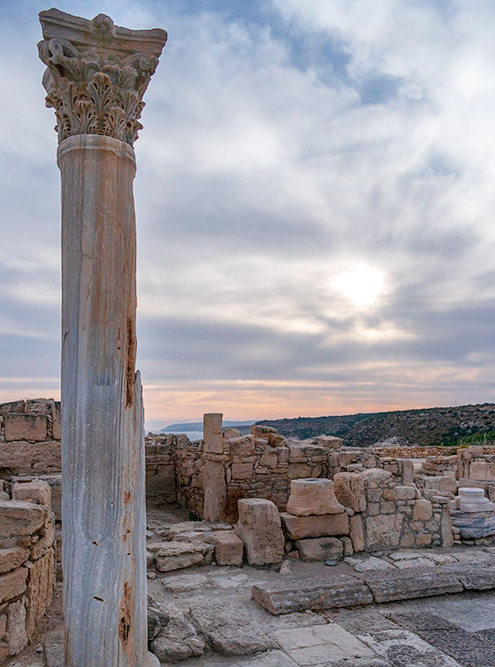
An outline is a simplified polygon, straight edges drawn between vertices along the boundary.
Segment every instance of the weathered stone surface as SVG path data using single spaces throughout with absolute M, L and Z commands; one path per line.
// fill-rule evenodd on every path
M 433 476 L 425 478 L 425 489 L 433 489 L 438 491 L 442 493 L 451 493 L 455 494 L 457 490 L 458 486 L 457 480 L 449 476 Z
M 470 466 L 469 473 L 470 479 L 479 480 L 488 480 L 492 481 L 495 480 L 495 463 L 491 462 L 483 461 L 473 461 Z
M 284 531 L 289 539 L 296 540 L 311 537 L 317 537 L 349 535 L 349 517 L 347 513 L 333 514 L 301 517 L 292 515 L 287 512 L 280 515 Z
M 0 575 L 0 604 L 13 599 L 22 594 L 26 589 L 26 582 L 28 573 L 28 569 L 24 567 L 22 567 L 4 574 Z
M 11 441 L 24 440 L 30 442 L 39 442 L 47 440 L 47 417 L 43 415 L 23 414 L 9 413 L 4 416 L 5 432 L 5 439 L 7 442 Z
M 223 566 L 237 566 L 242 564 L 243 560 L 244 545 L 241 539 L 235 533 L 228 531 L 218 531 L 208 537 L 208 542 L 214 545 L 214 553 L 216 564 Z
M 49 484 L 42 480 L 35 480 L 25 483 L 21 483 L 17 482 L 12 485 L 12 499 L 36 503 L 42 505 L 51 505 L 51 489 Z
M 41 443 L 31 443 L 23 441 L 15 441 L 13 442 L 4 442 L 0 448 L 0 467 L 9 470 L 13 474 L 32 474 L 33 472 L 41 474 L 61 471 L 61 445 L 60 441 L 49 441 Z
M 370 574 L 366 576 L 366 582 L 371 590 L 377 603 L 432 596 L 460 592 L 463 588 L 458 576 L 452 573 L 435 568 L 427 571 L 410 570 L 393 576 L 385 576 L 381 574 Z
M 13 535 L 19 536 L 24 535 L 31 535 L 42 527 L 48 515 L 49 507 L 42 505 L 38 505 L 24 501 L 10 500 L 12 501 L 0 501 L 0 537 L 9 537 Z
M 284 549 L 285 539 L 282 531 L 279 513 L 275 504 L 268 500 L 260 499 L 243 499 L 238 501 L 239 519 L 236 529 L 236 533 L 244 544 L 249 565 L 259 565 L 282 562 L 284 555 Z
M 205 604 L 198 604 L 191 607 L 191 617 L 195 625 L 211 645 L 214 650 L 223 655 L 246 655 L 277 648 L 277 642 L 264 632 L 264 628 L 250 612 L 250 610 L 237 603 L 233 605 L 209 602 Z
M 334 489 L 337 500 L 346 507 L 350 507 L 356 512 L 363 512 L 366 508 L 366 502 L 364 481 L 361 475 L 355 473 L 343 472 L 337 473 L 334 477 Z
M 225 440 L 229 440 L 237 438 L 240 438 L 242 435 L 241 431 L 235 428 L 230 427 L 226 427 L 228 428 L 223 429 L 222 435 L 224 439 Z
M 252 598 L 271 613 L 275 615 L 311 610 L 315 611 L 340 607 L 368 604 L 374 600 L 370 590 L 364 581 L 353 576 L 343 575 L 316 583 L 312 581 L 302 582 L 300 586 L 295 587 L 293 583 L 281 584 L 277 586 L 265 585 L 255 585 L 252 589 Z
M 8 608 L 8 625 L 7 623 L 9 649 L 10 655 L 16 655 L 28 645 L 28 637 L 26 633 L 26 608 L 23 599 L 10 604 Z
M 495 535 L 495 514 L 484 515 L 468 514 L 458 511 L 453 511 L 451 514 L 452 525 L 460 530 L 460 535 L 466 539 L 477 539 L 485 537 L 489 537 Z
M 393 475 L 389 472 L 379 468 L 371 468 L 360 474 L 366 486 L 377 485 L 385 482 L 389 482 L 393 480 Z
M 463 564 L 459 566 L 454 565 L 448 568 L 457 575 L 465 590 L 490 590 L 495 589 L 495 567 L 491 566 L 473 566 L 469 564 L 465 565 Z
M 331 560 L 341 560 L 343 557 L 343 545 L 341 541 L 334 537 L 322 537 L 320 538 L 308 538 L 295 541 L 295 548 L 299 551 L 301 559 L 305 561 L 314 561 L 312 562 Z
M 54 546 L 55 536 L 55 525 L 53 512 L 47 520 L 44 527 L 40 531 L 42 535 L 39 540 L 38 540 L 32 545 L 31 550 L 30 558 L 34 561 L 47 553 L 48 549 Z
M 204 449 L 205 453 L 212 453 L 221 454 L 223 453 L 224 445 L 222 434 L 222 425 L 223 415 L 220 413 L 212 413 L 208 414 L 205 414 L 203 420 L 203 427 Z
M 25 412 L 25 400 L 19 400 L 18 401 L 14 401 L 0 404 L 0 415 L 3 416 L 9 413 L 21 413 Z
M 205 643 L 197 634 L 195 627 L 187 621 L 182 612 L 173 604 L 161 605 L 169 620 L 165 628 L 161 629 L 158 635 L 151 644 L 151 649 L 160 661 L 160 662 L 173 663 L 184 660 L 191 657 L 198 657 L 204 654 Z
M 199 574 L 187 574 L 183 575 L 173 576 L 162 579 L 162 584 L 165 590 L 176 593 L 205 589 L 212 586 L 211 581 L 206 576 Z
M 432 504 L 429 500 L 423 499 L 419 499 L 414 503 L 413 514 L 413 518 L 415 521 L 420 520 L 429 520 L 432 516 Z
M 51 604 L 53 597 L 53 589 L 55 580 L 54 563 L 54 553 L 53 549 L 49 549 L 45 555 L 34 562 L 29 571 L 28 588 L 28 611 L 26 621 L 26 631 L 29 638 L 32 634 L 36 626 L 42 618 Z
M 203 515 L 205 520 L 213 522 L 220 521 L 225 518 L 227 497 L 227 489 L 224 466 L 222 462 L 206 460 L 203 471 L 204 505 Z
M 373 549 L 387 547 L 397 547 L 399 543 L 402 525 L 404 516 L 401 514 L 391 514 L 387 515 L 382 515 L 366 517 L 366 543 L 368 549 Z
M 335 514 L 344 512 L 345 508 L 340 504 L 335 496 L 333 481 L 328 479 L 312 478 L 306 479 L 295 479 L 291 481 L 290 496 L 287 505 L 287 512 L 299 516 Z
M 357 572 L 373 572 L 386 570 L 390 571 L 394 571 L 394 566 L 382 559 L 371 556 L 365 559 L 357 558 L 346 558 L 346 562 L 354 567 Z
M 21 566 L 29 557 L 29 550 L 23 548 L 17 547 L 18 548 L 0 549 L 0 574 L 8 572 Z
M 352 541 L 354 552 L 359 552 L 364 551 L 365 547 L 365 543 L 363 526 L 363 522 L 362 518 L 360 514 L 356 514 L 350 518 L 350 537 Z
M 208 557 L 212 555 L 213 547 L 204 543 L 198 542 L 183 542 L 173 541 L 175 542 L 163 543 L 156 554 L 156 569 L 161 572 L 166 572 L 181 569 L 195 565 L 203 565 Z
M 341 449 L 342 442 L 342 438 L 334 436 L 323 435 L 325 436 L 316 436 L 314 439 L 315 444 L 321 447 L 325 447 L 331 450 L 337 450 L 337 451 Z

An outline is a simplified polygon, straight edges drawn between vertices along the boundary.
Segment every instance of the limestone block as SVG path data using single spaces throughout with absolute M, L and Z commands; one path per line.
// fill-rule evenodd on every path
M 42 527 L 48 517 L 49 509 L 46 505 L 38 505 L 24 501 L 10 500 L 12 501 L 0 501 L 0 537 L 5 537 L 25 535 L 31 535 Z
M 213 546 L 198 542 L 189 542 L 185 543 L 173 541 L 175 542 L 163 543 L 156 554 L 156 569 L 161 572 L 171 571 L 188 567 L 195 565 L 202 565 L 210 559 L 213 551 Z
M 333 481 L 326 479 L 308 478 L 310 479 L 299 479 L 291 481 L 291 487 L 290 496 L 287 505 L 287 512 L 294 515 L 299 516 L 334 514 L 338 514 L 345 511 L 344 506 L 340 504 L 335 496 Z
M 22 440 L 36 442 L 45 441 L 47 438 L 47 427 L 48 423 L 46 415 L 21 414 L 13 413 L 9 413 L 4 416 L 5 428 L 5 441 L 17 441 Z
M 8 608 L 8 622 L 7 626 L 9 651 L 10 655 L 16 655 L 28 645 L 28 637 L 26 633 L 26 608 L 23 600 L 21 599 L 14 603 L 11 603 Z
M 425 489 L 434 489 L 440 492 L 449 493 L 455 494 L 457 490 L 458 486 L 458 481 L 449 476 L 435 476 L 431 477 L 425 477 Z
M 387 547 L 398 547 L 404 514 L 390 514 L 388 515 L 379 515 L 366 518 L 366 543 L 368 549 Z
M 263 438 L 267 438 L 271 434 L 276 434 L 277 432 L 275 428 L 262 425 L 252 424 L 250 428 L 250 432 L 254 437 L 256 439 Z
M 168 664 L 176 664 L 177 661 L 181 661 L 193 657 L 199 657 L 204 654 L 205 642 L 198 636 L 196 629 L 185 617 L 178 607 L 172 604 L 167 605 L 160 605 L 161 616 L 168 619 L 164 626 L 157 634 L 158 636 L 151 642 L 151 648 L 153 652 L 161 662 Z
M 25 400 L 19 400 L 17 401 L 9 402 L 0 404 L 0 416 L 4 416 L 8 413 L 24 413 L 25 409 Z
M 352 556 L 354 552 L 353 548 L 352 541 L 349 537 L 343 536 L 341 539 L 343 545 L 344 551 L 344 558 Z
M 243 557 L 244 545 L 241 539 L 231 531 L 217 531 L 207 539 L 214 547 L 215 559 L 218 565 L 225 566 L 237 566 L 242 565 Z
M 16 548 L 0 549 L 0 574 L 8 572 L 21 566 L 29 557 L 29 550 L 17 547 Z
M 469 474 L 470 479 L 479 480 L 487 480 L 491 481 L 495 480 L 495 463 L 484 461 L 474 461 L 471 462 Z
M 33 470 L 37 474 L 41 474 L 61 471 L 61 441 L 48 441 L 40 443 L 31 443 L 23 441 L 16 441 L 14 442 L 3 442 L 0 448 L 0 468 L 6 468 L 12 471 L 12 474 L 32 474 Z
M 414 483 L 414 464 L 412 460 L 402 460 L 402 485 L 407 486 L 412 486 Z
M 284 555 L 284 547 L 285 539 L 281 527 L 281 522 L 278 510 L 273 502 L 263 499 L 242 499 L 238 501 L 239 519 L 236 529 L 236 533 L 244 544 L 249 565 L 261 565 L 282 562 Z
M 350 507 L 356 512 L 363 512 L 366 508 L 366 500 L 364 482 L 361 475 L 355 473 L 343 472 L 337 473 L 334 477 L 334 489 L 337 500 L 346 507 Z
M 249 479 L 253 476 L 253 472 L 254 464 L 252 463 L 232 463 L 232 479 Z
M 28 573 L 28 569 L 24 567 L 22 567 L 4 574 L 0 575 L 0 605 L 4 602 L 15 598 L 23 593 L 26 589 L 26 581 Z
M 52 411 L 52 436 L 54 440 L 62 440 L 61 425 L 61 406 L 60 402 L 55 402 Z
M 343 557 L 343 545 L 341 541 L 334 537 L 323 537 L 321 538 L 308 538 L 295 541 L 295 546 L 299 553 L 302 560 L 313 562 L 331 560 L 341 560 Z
M 325 447 L 331 450 L 335 450 L 337 451 L 341 449 L 342 442 L 342 438 L 334 436 L 330 436 L 326 435 L 327 436 L 318 436 L 314 438 L 315 444 L 321 447 Z
M 360 552 L 364 551 L 365 547 L 365 543 L 363 526 L 363 522 L 362 518 L 360 514 L 356 514 L 350 518 L 350 536 L 353 546 L 354 552 Z
M 47 553 L 42 557 L 35 561 L 29 571 L 28 588 L 28 608 L 26 622 L 26 632 L 30 638 L 35 628 L 45 614 L 51 603 L 53 598 L 53 589 L 55 581 L 55 562 L 53 549 L 49 549 Z
M 462 592 L 462 586 L 458 577 L 453 573 L 442 571 L 436 568 L 421 572 L 415 569 L 411 569 L 400 572 L 392 577 L 388 575 L 378 574 L 366 575 L 366 581 L 374 596 L 376 602 L 380 603 L 453 593 Z
M 414 503 L 413 514 L 413 519 L 416 521 L 424 521 L 429 520 L 432 516 L 432 505 L 431 501 L 424 499 L 419 499 Z
M 17 500 L 26 501 L 43 505 L 51 506 L 51 489 L 48 483 L 42 480 L 35 480 L 25 483 L 21 483 L 17 482 L 12 485 L 12 499 Z
M 293 582 L 281 584 L 264 584 L 254 585 L 252 589 L 252 597 L 255 601 L 274 615 L 302 612 L 310 610 L 317 611 L 327 609 L 373 603 L 373 596 L 365 582 L 354 576 L 342 575 L 329 580 L 310 584 L 303 587 L 295 586 Z
M 393 479 L 393 475 L 389 472 L 379 468 L 370 468 L 361 473 L 362 478 L 366 487 L 379 484 L 391 482 Z
M 47 482 L 50 486 L 51 490 L 51 509 L 54 513 L 57 521 L 61 521 L 62 493 L 62 478 L 61 474 L 55 475 L 44 475 L 39 477 Z
M 283 527 L 287 537 L 293 540 L 315 537 L 336 536 L 349 534 L 349 516 L 346 512 L 338 514 L 300 517 L 287 513 L 283 513 L 280 515 Z
M 224 439 L 225 440 L 229 440 L 237 438 L 240 438 L 242 435 L 241 431 L 237 429 L 229 427 L 223 430 L 222 435 Z
M 416 494 L 417 490 L 415 486 L 396 486 L 393 490 L 393 500 L 413 500 L 416 498 Z
M 205 453 L 215 453 L 219 454 L 223 453 L 224 445 L 222 434 L 222 425 L 223 415 L 219 413 L 204 414 L 203 425 L 204 449 Z
M 289 480 L 304 478 L 310 477 L 312 473 L 312 466 L 306 463 L 289 463 L 288 468 L 288 476 Z
M 245 436 L 237 437 L 229 440 L 227 444 L 232 458 L 237 458 L 253 456 L 255 449 L 254 439 L 252 435 L 247 435 Z
M 32 545 L 30 559 L 34 561 L 46 554 L 49 548 L 50 548 L 54 545 L 55 537 L 55 518 L 53 513 L 51 513 L 44 526 L 40 531 L 42 535 L 38 541 Z
M 224 466 L 222 462 L 211 461 L 207 460 L 204 465 L 203 472 L 204 504 L 203 514 L 205 520 L 213 522 L 220 521 L 225 518 L 227 497 L 227 490 Z

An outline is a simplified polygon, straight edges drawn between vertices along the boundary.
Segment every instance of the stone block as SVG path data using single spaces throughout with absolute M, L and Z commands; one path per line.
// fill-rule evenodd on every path
M 473 461 L 470 466 L 469 475 L 470 479 L 479 480 L 487 480 L 491 481 L 495 480 L 495 463 L 484 461 Z
M 389 547 L 398 547 L 404 516 L 401 514 L 390 514 L 388 515 L 382 515 L 367 517 L 365 522 L 366 528 L 365 534 L 366 538 L 366 544 L 368 549 L 375 549 Z
M 51 508 L 55 515 L 56 521 L 61 521 L 62 501 L 62 478 L 61 474 L 55 474 L 53 475 L 44 475 L 40 476 L 40 480 L 41 479 L 49 484 L 51 489 Z
M 47 427 L 48 423 L 46 415 L 21 414 L 13 413 L 9 413 L 4 416 L 5 428 L 5 439 L 7 442 L 25 440 L 23 441 L 38 442 L 47 440 Z
M 457 490 L 458 486 L 457 480 L 449 476 L 434 476 L 430 477 L 424 477 L 425 489 L 433 489 L 438 491 L 441 493 L 451 493 L 455 494 Z
M 407 486 L 412 486 L 414 483 L 414 464 L 412 460 L 403 460 L 401 468 L 402 478 L 402 485 Z
M 220 521 L 225 519 L 227 498 L 227 488 L 225 474 L 225 469 L 223 463 L 214 461 L 207 460 L 204 465 L 203 472 L 204 506 L 203 513 L 205 520 L 213 522 Z
M 424 499 L 419 499 L 414 503 L 413 514 L 413 519 L 416 521 L 424 521 L 429 520 L 432 516 L 432 505 L 431 501 Z
M 315 516 L 300 517 L 287 513 L 282 513 L 281 516 L 282 525 L 288 538 L 294 540 L 308 538 L 345 535 L 349 535 L 349 517 L 347 513 L 334 514 Z
M 323 435 L 325 436 L 316 436 L 314 439 L 315 444 L 321 447 L 324 447 L 328 449 L 337 451 L 341 450 L 342 442 L 342 438 L 334 436 Z
M 204 449 L 205 453 L 212 453 L 223 454 L 224 444 L 222 434 L 222 425 L 223 415 L 219 413 L 212 413 L 208 414 L 205 414 L 203 420 L 203 427 Z
M 15 547 L 16 548 L 0 549 L 0 574 L 3 574 L 19 567 L 29 558 L 29 551 L 23 548 Z
M 350 518 L 350 537 L 353 546 L 354 552 L 360 552 L 364 551 L 365 547 L 365 543 L 363 526 L 363 522 L 362 518 L 360 514 L 356 514 Z
M 28 643 L 28 637 L 26 631 L 26 608 L 23 600 L 22 599 L 10 604 L 8 608 L 8 621 L 7 625 L 9 652 L 11 656 L 16 655 L 26 647 Z
M 365 582 L 355 576 L 341 575 L 330 580 L 313 583 L 302 586 L 294 586 L 293 582 L 278 585 L 268 584 L 255 585 L 252 589 L 252 598 L 264 608 L 274 615 L 302 612 L 310 610 L 317 611 L 334 608 L 373 603 L 373 596 Z
M 237 437 L 228 441 L 227 445 L 229 449 L 231 458 L 238 458 L 249 457 L 254 455 L 255 448 L 254 439 L 250 434 L 245 436 Z
M 366 500 L 364 482 L 361 474 L 347 472 L 337 473 L 334 477 L 334 489 L 337 500 L 346 507 L 350 507 L 356 512 L 363 512 L 366 508 Z
M 11 500 L 9 501 L 0 501 L 0 537 L 31 535 L 43 526 L 48 516 L 49 508 L 44 505 L 38 505 L 24 501 Z
M 214 553 L 217 564 L 221 566 L 237 566 L 242 565 L 243 559 L 244 544 L 240 538 L 231 531 L 218 531 L 208 537 L 208 542 L 214 545 Z
M 156 569 L 161 572 L 167 572 L 192 566 L 205 564 L 211 558 L 214 548 L 212 545 L 208 545 L 203 542 L 181 542 L 176 541 L 168 543 L 163 543 L 160 547 L 155 556 L 156 562 Z
M 236 480 L 247 479 L 251 479 L 253 476 L 254 463 L 232 463 L 232 479 L 238 479 Z
M 366 575 L 366 581 L 373 594 L 375 601 L 379 603 L 395 601 L 460 592 L 463 588 L 461 582 L 456 574 L 434 568 L 426 571 L 419 571 L 415 568 L 411 570 L 407 570 L 393 576 L 380 574 Z
M 61 413 L 61 403 L 57 401 L 58 402 L 54 402 L 52 413 L 52 436 L 54 440 L 62 440 Z
M 5 574 L 0 575 L 0 604 L 13 599 L 21 595 L 26 589 L 26 582 L 28 573 L 28 569 L 24 567 L 20 567 Z
M 335 496 L 333 481 L 328 479 L 311 478 L 307 479 L 291 480 L 290 495 L 287 505 L 287 512 L 297 516 L 303 516 L 333 514 L 338 514 L 345 511 L 344 506 L 340 504 Z
M 371 468 L 360 474 L 362 478 L 366 487 L 373 485 L 377 485 L 391 482 L 393 479 L 393 475 L 389 472 L 379 468 Z
M 222 435 L 225 441 L 226 440 L 230 440 L 239 438 L 243 435 L 242 434 L 240 430 L 234 428 L 228 427 L 223 430 Z
M 295 546 L 299 553 L 302 561 L 316 562 L 330 560 L 341 560 L 343 557 L 343 545 L 341 541 L 334 537 L 324 537 L 320 538 L 308 538 L 295 541 Z
M 8 468 L 14 475 L 23 474 L 40 474 L 61 472 L 61 441 L 48 441 L 40 443 L 31 443 L 24 441 L 16 441 L 14 442 L 3 442 L 0 448 L 0 468 Z
M 0 404 L 0 416 L 4 416 L 8 413 L 24 413 L 25 409 L 25 400 L 19 400 L 17 401 L 9 402 Z
M 29 571 L 28 588 L 27 592 L 28 598 L 28 608 L 26 622 L 26 631 L 30 638 L 35 628 L 45 614 L 51 603 L 53 598 L 53 589 L 55 581 L 55 562 L 53 549 L 49 549 L 47 553 L 32 564 Z
M 416 494 L 417 490 L 415 486 L 396 486 L 393 490 L 393 500 L 413 500 L 416 498 Z
M 37 479 L 30 482 L 22 483 L 17 482 L 12 485 L 12 499 L 17 500 L 25 501 L 42 505 L 51 506 L 51 489 L 48 483 L 45 481 Z
M 312 475 L 312 466 L 306 463 L 289 463 L 288 468 L 288 476 L 289 480 L 307 478 Z
M 55 535 L 55 528 L 54 515 L 52 512 L 41 531 L 42 535 L 39 540 L 32 545 L 31 550 L 30 559 L 34 561 L 40 558 L 46 554 L 49 548 L 54 547 Z
M 239 519 L 236 529 L 236 533 L 243 542 L 246 550 L 247 560 L 250 565 L 260 565 L 283 562 L 285 538 L 281 528 L 280 516 L 277 508 L 272 501 L 261 499 L 242 499 L 238 501 Z

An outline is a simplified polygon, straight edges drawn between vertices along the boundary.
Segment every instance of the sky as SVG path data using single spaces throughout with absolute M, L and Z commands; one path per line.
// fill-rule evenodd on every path
M 89 19 L 103 11 L 128 29 L 165 28 L 170 37 L 145 97 L 141 136 L 135 145 L 138 165 L 135 187 L 138 239 L 138 365 L 142 372 L 148 428 L 201 417 L 204 412 L 223 412 L 227 419 L 258 419 L 336 414 L 495 401 L 495 76 L 495 4 L 490 0 L 246 0 L 60 0 L 57 8 Z M 0 1 L 0 43 L 3 89 L 0 200 L 0 401 L 26 397 L 59 397 L 60 335 L 60 177 L 55 159 L 57 143 L 53 110 L 44 108 L 43 67 L 35 47 L 41 36 L 37 13 L 50 7 L 34 0 Z

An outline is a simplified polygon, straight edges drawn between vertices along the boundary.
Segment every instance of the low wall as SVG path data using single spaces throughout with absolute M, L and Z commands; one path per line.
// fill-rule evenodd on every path
M 26 647 L 37 625 L 51 604 L 55 577 L 54 562 L 55 520 L 51 508 L 51 495 L 50 486 L 45 482 L 40 480 L 22 483 L 7 483 L 0 479 L 0 665 Z

